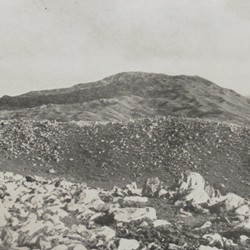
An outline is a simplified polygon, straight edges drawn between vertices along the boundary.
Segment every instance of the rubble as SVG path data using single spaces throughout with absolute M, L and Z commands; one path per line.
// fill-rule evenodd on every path
M 171 223 L 165 220 L 155 220 L 153 223 L 154 227 L 157 228 L 158 227 L 169 226 L 173 225 Z
M 142 194 L 144 196 L 153 198 L 151 197 L 158 197 L 160 191 L 162 187 L 162 183 L 159 179 L 158 177 L 155 177 L 147 179 L 143 187 Z
M 180 180 L 179 193 L 183 198 L 186 202 L 190 201 L 195 205 L 206 203 L 214 198 L 214 195 L 215 191 L 207 185 L 204 179 L 199 173 L 187 171 L 186 173 L 182 175 L 182 179 Z
M 138 249 L 140 245 L 138 241 L 137 240 L 123 239 L 124 238 L 120 239 L 119 243 L 118 250 L 134 250 Z
M 0 200 L 0 248 L 2 249 L 81 250 L 105 249 L 109 250 L 148 249 L 182 249 L 186 250 L 205 249 L 249 249 L 250 245 L 249 201 L 231 193 L 227 195 L 220 195 L 216 204 L 214 192 L 208 193 L 206 188 L 208 184 L 198 173 L 188 172 L 183 174 L 187 177 L 180 179 L 178 188 L 163 187 L 159 179 L 151 180 L 145 183 L 154 183 L 173 195 L 168 198 L 151 198 L 158 192 L 137 192 L 139 189 L 134 182 L 131 186 L 119 189 L 123 196 L 116 197 L 117 192 L 90 188 L 85 184 L 73 183 L 57 178 L 48 180 L 35 176 L 24 177 L 6 172 L 0 172 L 2 196 Z M 202 217 L 198 209 L 190 210 L 190 196 L 199 187 L 201 193 L 207 192 L 206 200 L 195 200 L 194 205 L 200 205 L 199 209 L 207 211 L 206 218 L 201 224 L 197 219 Z M 164 200 L 168 203 L 161 209 L 169 209 L 168 205 L 176 208 L 175 216 L 166 214 L 167 219 L 159 218 L 157 208 L 149 206 L 155 199 Z M 222 208 L 215 213 L 208 209 L 211 203 Z M 182 213 L 190 214 L 193 222 L 198 221 L 194 225 L 190 225 L 189 217 L 181 217 Z M 179 206 L 174 206 L 178 196 L 180 200 Z M 116 198 L 120 199 L 119 203 L 113 203 Z M 243 216 L 243 220 L 239 220 L 238 216 Z M 159 188 L 151 188 L 150 190 L 159 190 Z M 132 190 L 137 190 L 132 196 Z
M 156 219 L 156 212 L 154 208 L 147 207 L 143 208 L 132 208 L 128 207 L 130 208 L 121 208 L 115 211 L 115 220 L 119 221 L 120 222 L 127 222 L 145 219 L 149 219 L 154 220 Z
M 141 191 L 130 182 L 136 182 L 139 186 L 148 178 L 156 176 L 165 176 L 160 180 L 169 186 L 173 185 L 178 178 L 180 173 L 189 170 L 198 172 L 208 179 L 215 188 L 224 186 L 224 192 L 233 192 L 239 195 L 248 195 L 249 177 L 245 174 L 247 170 L 249 137 L 249 129 L 229 124 L 196 119 L 170 117 L 161 117 L 132 120 L 125 122 L 115 122 L 103 123 L 97 122 L 89 124 L 85 122 L 80 126 L 73 122 L 42 121 L 13 119 L 8 121 L 2 121 L 0 133 L 0 158 L 1 170 L 13 171 L 27 175 L 37 174 L 46 177 L 52 178 L 56 175 L 74 179 L 80 182 L 90 180 L 97 183 L 108 183 L 107 187 L 119 185 L 132 184 L 125 191 L 130 191 L 129 195 L 141 195 Z M 163 189 L 158 195 L 167 196 Z

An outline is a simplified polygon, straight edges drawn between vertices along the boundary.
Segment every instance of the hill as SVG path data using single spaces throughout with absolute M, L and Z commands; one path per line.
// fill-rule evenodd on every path
M 137 72 L 118 73 L 117 74 L 96 82 L 76 85 L 70 88 L 30 92 L 22 95 L 13 97 L 5 96 L 0 99 L 0 118 L 5 119 L 22 118 L 40 120 L 44 119 L 62 121 L 77 121 L 81 120 L 88 121 L 124 121 L 130 119 L 172 115 L 170 116 L 209 119 L 220 121 L 225 121 L 242 125 L 248 125 L 250 120 L 250 100 L 246 97 L 242 96 L 231 90 L 222 88 L 215 84 L 207 80 L 197 76 L 170 76 L 162 74 L 158 74 Z
M 134 180 L 139 183 L 143 182 L 147 177 L 158 176 L 168 185 L 173 184 L 175 180 L 179 178 L 180 173 L 188 169 L 201 173 L 207 179 L 216 187 L 247 196 L 249 195 L 250 175 L 249 171 L 250 157 L 249 147 L 250 143 L 250 130 L 239 126 L 197 119 L 176 118 L 170 117 L 166 118 L 162 117 L 154 119 L 140 119 L 135 121 L 123 122 L 96 123 L 70 122 L 33 121 L 23 120 L 2 121 L 0 133 L 0 171 L 11 171 L 27 175 L 34 174 L 49 177 L 53 176 L 48 170 L 54 169 L 56 176 L 65 176 L 68 180 L 81 181 L 87 181 L 87 184 L 107 187 L 124 184 Z

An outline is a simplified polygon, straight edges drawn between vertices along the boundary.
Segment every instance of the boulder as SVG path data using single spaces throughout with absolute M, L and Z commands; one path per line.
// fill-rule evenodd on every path
M 221 235 L 217 233 L 213 234 L 206 234 L 202 236 L 202 238 L 208 240 L 210 246 L 216 244 L 221 246 L 222 248 L 223 246 L 223 240 Z
M 50 175 L 51 174 L 55 174 L 55 170 L 52 168 L 50 169 L 49 170 Z
M 92 200 L 100 200 L 100 198 L 98 194 L 98 191 L 94 189 L 83 189 L 79 194 L 77 198 L 78 199 L 77 203 L 82 204 L 88 204 L 92 202 L 94 201 Z
M 124 197 L 128 195 L 127 190 L 124 190 L 120 188 L 115 186 L 116 187 L 113 187 L 112 191 L 111 189 L 111 194 L 116 197 Z
M 63 209 L 62 208 L 60 205 L 55 205 L 57 206 L 50 206 L 45 209 L 44 213 L 47 213 L 51 215 L 56 215 L 60 218 L 64 218 L 70 214 Z
M 250 238 L 249 237 L 244 235 L 240 235 L 240 243 L 244 245 L 247 244 L 249 244 L 250 242 Z
M 168 226 L 172 226 L 172 224 L 166 220 L 155 220 L 153 223 L 153 225 L 155 228 L 160 227 Z
M 95 212 L 89 209 L 84 208 L 84 206 L 81 206 L 82 210 L 76 217 L 76 219 L 80 222 L 86 222 L 89 218 L 95 214 Z
M 168 250 L 181 250 L 184 248 L 175 244 L 170 243 L 168 247 Z
M 115 216 L 115 220 L 121 222 L 129 222 L 133 220 L 138 220 L 145 219 L 147 218 L 152 220 L 156 220 L 156 212 L 154 208 L 146 207 L 144 208 L 122 208 L 118 209 L 114 212 Z
M 151 197 L 149 198 L 158 197 L 160 191 L 162 187 L 162 183 L 159 179 L 158 177 L 155 177 L 147 179 L 145 183 L 144 184 L 142 192 L 142 196 Z
M 148 202 L 148 198 L 147 197 L 133 196 L 127 196 L 123 198 L 123 204 L 126 206 L 130 206 L 138 204 L 144 204 Z
M 79 214 L 84 212 L 86 211 L 86 207 L 84 205 L 76 203 L 70 202 L 72 203 L 68 203 L 66 206 L 66 210 L 69 212 L 72 212 L 79 213 Z
M 139 189 L 137 186 L 136 182 L 132 182 L 131 184 L 127 184 L 126 186 L 127 192 L 129 195 L 142 196 L 142 189 Z
M 18 233 L 15 232 L 10 229 L 11 228 L 5 227 L 0 230 L 0 240 L 3 246 L 5 246 L 7 248 L 11 245 L 12 245 L 17 242 L 18 238 Z
M 92 208 L 97 212 L 107 212 L 111 209 L 112 205 L 107 203 L 102 203 L 98 204 L 95 208 Z
M 2 214 L 0 214 L 0 228 L 4 227 L 8 224 L 7 223 L 6 217 Z M 0 210 L 1 212 L 1 208 Z
M 204 179 L 199 173 L 187 171 L 187 172 L 181 175 L 180 183 L 179 188 L 180 192 L 184 193 L 185 192 L 191 190 L 198 189 L 196 188 L 204 189 L 205 187 L 205 181 Z
M 115 237 L 116 233 L 117 232 L 112 229 L 106 226 L 103 226 L 105 227 L 98 228 L 91 231 L 91 232 L 95 237 L 105 239 L 103 240 L 109 241 Z
M 75 225 L 71 225 L 73 226 L 71 227 L 73 231 L 77 233 L 82 236 L 84 236 L 88 230 L 87 230 L 86 226 L 79 224 L 81 225 L 79 225 L 73 224 Z
M 52 250 L 68 250 L 68 246 L 63 244 L 59 244 L 61 245 L 58 245 L 51 249 Z
M 127 239 L 121 238 L 119 242 L 118 250 L 137 250 L 140 246 L 139 242 L 137 240 L 131 239 Z
M 60 241 L 61 245 L 62 243 L 66 245 L 81 244 L 83 241 L 84 243 L 86 239 L 83 237 L 77 234 L 74 233 L 70 234 L 62 235 L 64 236 L 62 241 Z
M 14 247 L 16 248 L 11 248 L 11 250 L 29 250 L 32 248 L 26 247 Z M 5 250 L 5 249 L 4 248 L 4 250 Z M 8 250 L 9 250 L 9 249 L 8 248 Z
M 1 199 L 0 201 L 0 212 L 1 210 L 0 215 L 0 227 L 5 227 L 7 225 L 7 221 L 10 217 L 11 219 L 11 216 L 8 210 L 8 206 L 7 208 L 5 204 L 4 205 Z
M 42 237 L 44 238 L 39 238 L 39 243 L 38 241 L 39 249 L 51 249 L 52 247 L 51 242 L 46 239 L 46 237 Z
M 142 221 L 139 225 L 140 228 L 145 228 L 149 227 L 149 223 L 145 221 Z
M 215 247 L 207 246 L 201 245 L 199 248 L 199 250 L 219 250 L 219 248 Z
M 179 211 L 179 215 L 182 217 L 186 218 L 187 217 L 192 217 L 193 215 L 193 214 L 187 211 L 183 210 L 183 209 L 182 207 Z
M 194 228 L 193 230 L 196 231 L 198 231 L 210 228 L 212 226 L 212 222 L 210 221 L 206 221 L 208 222 L 205 222 L 202 226 Z
M 235 214 L 237 215 L 244 216 L 249 216 L 250 214 L 250 210 L 248 205 L 244 205 L 240 207 L 235 210 Z
M 246 202 L 243 198 L 233 193 L 228 193 L 230 194 L 227 194 L 225 198 L 226 198 L 225 201 L 225 207 L 226 211 L 230 211 L 234 209 L 236 209 L 244 205 Z
M 235 247 L 238 247 L 238 244 L 234 243 L 232 239 L 225 239 L 224 237 L 224 245 L 225 249 L 236 249 L 234 248 L 238 249 Z
M 79 244 L 75 244 L 75 245 L 70 246 L 68 250 L 87 250 L 87 248 L 83 245 Z
M 171 193 L 165 189 L 160 189 L 159 193 L 158 194 L 159 199 L 160 198 L 165 197 L 171 197 Z
M 188 171 L 185 175 L 182 175 L 182 178 L 180 182 L 179 191 L 179 195 L 181 195 L 185 202 L 186 201 L 190 201 L 194 204 L 201 204 L 206 203 L 212 198 L 211 193 L 211 189 L 207 188 L 206 187 L 206 183 L 204 179 L 199 173 L 193 172 Z M 206 191 L 209 190 L 209 192 Z
M 230 231 L 226 233 L 226 237 L 228 235 L 244 235 L 250 237 L 250 218 L 248 218 L 248 219 L 240 223 L 236 226 Z
M 45 226 L 43 221 L 36 221 L 30 220 L 27 224 L 19 229 L 19 232 L 23 232 L 24 233 L 28 236 L 33 236 L 31 235 L 36 234 L 46 228 L 46 226 Z

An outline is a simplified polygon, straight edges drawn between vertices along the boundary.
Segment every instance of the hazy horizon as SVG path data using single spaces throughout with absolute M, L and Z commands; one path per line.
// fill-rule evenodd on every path
M 175 0 L 127 0 L 83 0 L 18 0 L 0 0 L 0 7 L 1 11 L 0 24 L 2 35 L 0 42 L 1 49 L 0 56 L 0 96 L 7 95 L 13 96 L 31 91 L 38 90 L 70 87 L 76 84 L 95 81 L 120 72 L 137 71 L 159 73 L 170 75 L 198 75 L 211 81 L 222 87 L 232 89 L 245 96 L 250 95 L 250 86 L 248 82 L 250 78 L 250 36 L 247 31 L 250 23 L 250 2 L 246 0 Z

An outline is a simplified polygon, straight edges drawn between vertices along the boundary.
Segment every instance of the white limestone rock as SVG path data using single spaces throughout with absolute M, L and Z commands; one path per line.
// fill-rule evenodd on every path
M 155 220 L 153 223 L 153 225 L 155 228 L 160 227 L 168 226 L 172 226 L 172 224 L 166 220 Z
M 144 204 L 148 202 L 148 198 L 147 197 L 133 196 L 127 196 L 123 198 L 123 202 L 127 205 L 132 205 L 137 203 L 138 204 Z
M 63 244 L 59 245 L 58 245 L 51 249 L 52 250 L 68 250 L 68 246 Z
M 168 250 L 182 250 L 183 248 L 182 247 L 175 244 L 170 243 L 168 247 Z
M 159 179 L 158 177 L 155 177 L 147 179 L 145 183 L 144 184 L 142 192 L 142 195 L 148 197 L 158 197 L 159 193 L 159 191 L 160 191 L 162 187 L 162 183 Z
M 96 237 L 104 239 L 105 241 L 109 241 L 113 239 L 115 237 L 116 233 L 114 230 L 109 227 L 105 226 L 104 227 L 98 228 L 91 231 L 92 235 L 96 236 L 95 237 L 96 239 Z
M 218 243 L 222 246 L 223 246 L 223 240 L 220 234 L 217 233 L 213 234 L 206 234 L 201 237 L 209 241 L 209 245 L 212 245 L 217 242 Z
M 138 241 L 136 240 L 131 239 L 127 239 L 121 238 L 119 242 L 118 250 L 136 250 L 138 249 L 140 245 Z
M 199 248 L 199 250 L 221 250 L 219 248 L 215 247 L 207 246 L 201 245 Z
M 127 192 L 129 195 L 142 196 L 142 189 L 139 189 L 137 186 L 136 182 L 132 182 L 131 184 L 127 184 L 126 186 Z
M 249 216 L 250 214 L 250 210 L 248 205 L 244 205 L 240 207 L 235 210 L 235 214 L 238 215 L 245 216 Z
M 182 176 L 182 179 L 180 183 L 179 192 L 184 195 L 184 200 L 187 201 L 192 201 L 193 204 L 200 204 L 208 202 L 210 198 L 209 194 L 205 189 L 206 183 L 204 179 L 199 173 L 193 172 L 188 171 L 185 175 Z
M 121 222 L 129 222 L 133 220 L 139 220 L 149 218 L 147 219 L 156 220 L 157 218 L 155 209 L 150 207 L 147 207 L 143 208 L 122 208 L 118 209 L 114 212 L 115 216 L 115 220 Z
M 87 249 L 84 245 L 80 244 L 76 244 L 68 247 L 70 248 L 67 250 L 87 250 Z
M 240 235 L 240 243 L 243 244 L 243 245 L 248 243 L 249 245 L 250 241 L 250 238 L 249 237 L 244 235 Z
M 209 228 L 212 226 L 212 222 L 210 221 L 206 221 L 208 222 L 205 222 L 202 226 L 194 228 L 193 230 L 196 231 L 198 231 Z
M 44 229 L 47 227 L 45 226 L 43 221 L 36 221 L 30 220 L 29 222 L 22 227 L 20 228 L 18 232 L 22 232 L 26 234 L 28 236 L 33 236 L 31 235 L 35 234 L 43 229 Z
M 230 193 L 226 195 L 225 206 L 226 211 L 230 211 L 234 209 L 238 208 L 242 206 L 246 203 L 245 199 L 244 199 L 241 197 L 233 193 Z

